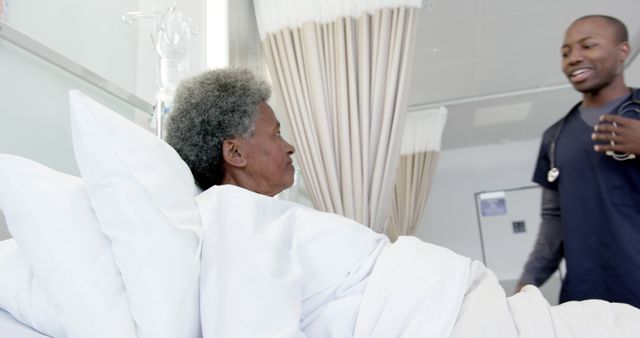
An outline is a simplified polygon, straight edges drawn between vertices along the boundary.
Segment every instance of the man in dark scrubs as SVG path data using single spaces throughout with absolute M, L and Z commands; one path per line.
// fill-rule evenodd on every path
M 611 16 L 591 15 L 575 20 L 567 30 L 562 47 L 562 69 L 573 86 L 584 97 L 564 117 L 546 130 L 543 136 L 533 181 L 542 186 L 542 222 L 536 243 L 519 282 L 519 288 L 527 284 L 542 285 L 557 268 L 562 258 L 566 259 L 567 272 L 562 284 L 560 302 L 575 300 L 596 299 L 626 303 L 640 308 L 640 159 L 640 113 L 640 105 L 631 101 L 640 98 L 640 91 L 627 87 L 624 78 L 624 63 L 630 53 L 627 30 L 623 23 Z

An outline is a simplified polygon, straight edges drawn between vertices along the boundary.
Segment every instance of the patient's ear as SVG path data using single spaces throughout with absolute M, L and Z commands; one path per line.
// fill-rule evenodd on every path
M 246 158 L 244 157 L 243 144 L 242 140 L 237 138 L 232 139 L 228 139 L 223 141 L 222 152 L 223 158 L 225 162 L 232 166 L 237 167 L 242 167 L 246 166 Z

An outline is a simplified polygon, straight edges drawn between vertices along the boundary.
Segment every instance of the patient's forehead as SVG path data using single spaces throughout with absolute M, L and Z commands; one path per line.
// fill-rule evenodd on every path
M 261 128 L 270 128 L 268 129 L 279 128 L 280 124 L 276 117 L 274 112 L 268 103 L 261 101 L 258 105 L 258 112 L 256 120 L 256 129 Z

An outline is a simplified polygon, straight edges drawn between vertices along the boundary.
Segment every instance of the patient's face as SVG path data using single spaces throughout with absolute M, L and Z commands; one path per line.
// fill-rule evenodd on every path
M 255 185 L 252 190 L 265 195 L 273 196 L 288 188 L 293 184 L 294 176 L 294 169 L 291 157 L 295 150 L 293 146 L 283 139 L 280 133 L 280 124 L 276 118 L 274 112 L 266 102 L 263 102 L 258 105 L 259 113 L 256 121 L 255 132 L 251 138 L 245 140 L 247 147 L 246 155 L 247 165 L 245 169 L 246 173 L 250 175 L 252 183 Z

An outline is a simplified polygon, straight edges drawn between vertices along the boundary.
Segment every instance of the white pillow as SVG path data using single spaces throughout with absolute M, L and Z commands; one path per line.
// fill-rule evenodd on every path
M 7 226 L 12 236 L 22 249 L 36 277 L 41 283 L 52 301 L 67 337 L 136 337 L 136 332 L 121 276 L 115 264 L 109 241 L 101 232 L 83 185 L 79 178 L 57 172 L 34 161 L 11 155 L 0 155 L 0 207 L 5 215 Z
M 77 161 L 89 196 L 102 230 L 112 241 L 112 247 L 117 264 L 122 274 L 131 305 L 131 310 L 142 337 L 163 338 L 185 338 L 201 336 L 199 309 L 200 242 L 200 220 L 194 197 L 198 192 L 189 168 L 169 145 L 152 134 L 91 99 L 78 91 L 70 91 L 73 143 Z
M 42 287 L 35 278 L 24 256 L 13 239 L 0 241 L 0 287 L 0 308 L 8 312 L 18 321 L 34 329 L 51 337 L 64 337 L 64 331 L 57 317 L 51 301 Z

